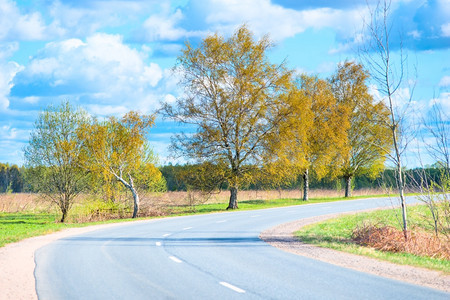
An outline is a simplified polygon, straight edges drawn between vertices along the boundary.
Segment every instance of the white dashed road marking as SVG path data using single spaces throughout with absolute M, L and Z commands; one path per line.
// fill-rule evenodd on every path
M 236 292 L 241 293 L 245 293 L 245 290 L 239 288 L 226 282 L 220 282 L 221 285 L 226 287 Z
M 192 227 L 187 227 L 183 228 L 183 230 L 188 230 L 194 228 Z
M 183 262 L 179 259 L 173 256 L 169 256 L 169 258 L 173 261 L 177 263 L 181 263 Z
M 161 242 L 156 242 L 156 246 L 161 246 L 162 245 Z

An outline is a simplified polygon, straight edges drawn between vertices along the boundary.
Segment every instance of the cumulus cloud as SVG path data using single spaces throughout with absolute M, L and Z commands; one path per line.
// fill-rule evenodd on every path
M 94 33 L 101 29 L 111 27 L 119 27 L 128 22 L 130 22 L 139 15 L 149 11 L 155 5 L 150 1 L 103 1 L 93 0 L 91 1 L 54 1 L 45 9 L 52 21 L 48 26 L 49 34 L 62 37 L 83 37 Z
M 14 77 L 14 86 L 11 91 L 11 96 L 29 99 L 36 102 L 37 97 L 66 97 L 75 98 L 87 104 L 105 105 L 114 106 L 125 103 L 130 110 L 135 103 L 144 100 L 148 103 L 156 103 L 158 99 L 149 99 L 148 95 L 154 93 L 163 76 L 163 70 L 155 63 L 149 63 L 145 61 L 146 54 L 124 44 L 121 36 L 100 33 L 87 37 L 85 41 L 78 39 L 70 39 L 62 41 L 49 43 Z M 101 110 L 92 105 L 92 109 L 101 112 Z M 104 113 L 112 111 L 105 106 Z
M 236 26 L 244 22 L 248 23 L 258 36 L 266 33 L 270 33 L 273 39 L 280 40 L 293 36 L 304 31 L 308 28 L 320 29 L 326 27 L 331 27 L 338 31 L 340 35 L 348 37 L 354 33 L 356 28 L 358 28 L 361 21 L 361 13 L 360 8 L 354 8 L 346 10 L 338 9 L 327 7 L 318 7 L 299 10 L 294 9 L 275 4 L 268 0 L 247 0 L 243 1 L 237 0 L 230 1 L 224 0 L 213 0 L 204 5 L 207 11 L 206 22 L 208 25 L 212 25 L 215 30 L 232 32 Z M 201 0 L 195 0 L 192 2 L 198 2 Z
M 15 2 L 8 0 L 0 0 L 0 40 L 6 41 L 13 40 L 42 40 L 45 35 L 45 24 L 41 15 L 39 12 L 32 12 L 28 14 L 22 14 L 18 8 Z
M 225 35 L 230 35 L 240 25 L 244 23 L 248 24 L 252 31 L 259 37 L 265 34 L 269 33 L 272 39 L 281 41 L 304 31 L 309 28 L 320 29 L 327 27 L 331 27 L 338 31 L 339 35 L 346 38 L 351 37 L 361 25 L 361 7 L 354 7 L 346 10 L 327 7 L 315 7 L 302 10 L 297 10 L 273 3 L 269 0 L 191 0 L 187 6 L 172 12 L 168 6 L 161 5 L 161 11 L 148 17 L 139 30 L 134 33 L 134 38 L 139 41 L 154 42 L 182 42 L 187 39 L 199 39 L 211 33 L 218 32 Z

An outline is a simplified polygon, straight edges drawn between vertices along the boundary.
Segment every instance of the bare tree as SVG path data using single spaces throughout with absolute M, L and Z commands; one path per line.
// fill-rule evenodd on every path
M 450 224 L 450 200 L 449 196 L 450 186 L 450 170 L 449 166 L 450 158 L 450 125 L 448 122 L 450 116 L 445 113 L 442 107 L 439 103 L 434 103 L 427 116 L 423 116 L 422 123 L 425 128 L 422 139 L 430 157 L 435 160 L 435 168 L 426 168 L 422 162 L 421 153 L 418 153 L 418 157 L 421 164 L 421 168 L 417 170 L 418 174 L 412 178 L 412 182 L 420 192 L 419 198 L 428 208 L 431 214 L 431 218 L 424 219 L 429 222 L 434 229 L 436 237 L 444 237 L 448 240 L 450 236 L 448 228 Z
M 410 89 L 410 96 L 402 95 L 402 89 L 407 82 L 407 57 L 403 50 L 403 44 L 401 40 L 396 45 L 396 41 L 392 37 L 393 23 L 391 17 L 391 0 L 378 1 L 374 8 L 369 7 L 370 15 L 370 20 L 365 25 L 368 37 L 361 46 L 359 50 L 360 57 L 369 71 L 373 80 L 376 82 L 378 91 L 384 98 L 388 107 L 390 116 L 389 120 L 385 124 L 389 129 L 391 133 L 392 143 L 394 151 L 385 148 L 385 153 L 394 165 L 396 170 L 396 177 L 402 212 L 403 230 L 406 240 L 408 236 L 407 214 L 405 194 L 405 184 L 403 168 L 403 155 L 410 140 L 407 138 L 405 125 L 407 113 L 410 109 L 410 105 L 414 88 Z M 396 49 L 396 53 L 397 57 L 394 57 L 394 50 L 391 49 Z
M 450 120 L 450 116 L 445 113 L 441 105 L 436 102 L 432 107 L 430 111 L 427 119 L 423 121 L 423 125 L 424 124 L 427 131 L 431 135 L 433 142 L 429 143 L 425 142 L 429 155 L 439 164 L 444 168 L 446 175 L 450 175 L 450 125 L 447 120 Z

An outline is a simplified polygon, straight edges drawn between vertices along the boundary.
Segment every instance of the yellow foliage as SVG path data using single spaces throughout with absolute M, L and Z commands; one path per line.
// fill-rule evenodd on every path
M 330 80 L 333 88 L 333 92 L 340 105 L 346 108 L 349 112 L 348 119 L 351 125 L 347 132 L 347 144 L 346 151 L 342 153 L 339 163 L 341 167 L 341 176 L 346 177 L 353 177 L 356 175 L 367 174 L 373 177 L 377 176 L 384 168 L 385 156 L 385 149 L 392 149 L 391 133 L 389 129 L 386 125 L 389 118 L 389 111 L 383 102 L 376 103 L 373 98 L 369 93 L 366 81 L 369 76 L 367 72 L 363 69 L 362 65 L 351 62 L 344 62 L 338 66 L 337 70 Z
M 236 189 L 242 184 L 250 182 L 255 175 L 255 170 L 265 164 L 268 157 L 269 146 L 288 110 L 288 106 L 285 100 L 290 89 L 292 72 L 286 68 L 284 64 L 276 65 L 269 63 L 265 53 L 272 45 L 266 36 L 256 42 L 246 26 L 241 26 L 230 38 L 225 39 L 217 34 L 206 37 L 197 49 L 188 43 L 180 56 L 176 70 L 180 73 L 186 94 L 174 104 L 166 103 L 163 109 L 166 115 L 175 120 L 196 126 L 196 131 L 193 135 L 177 134 L 173 148 L 179 154 L 193 160 L 217 164 L 225 162 L 228 170 L 226 179 L 230 187 Z

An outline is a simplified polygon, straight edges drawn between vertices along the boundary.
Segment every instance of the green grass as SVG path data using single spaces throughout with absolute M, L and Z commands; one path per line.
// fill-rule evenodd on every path
M 59 223 L 60 215 L 44 213 L 6 213 L 0 212 L 0 248 L 10 243 L 17 242 L 26 238 L 48 234 L 68 228 L 79 227 L 83 227 L 91 225 L 127 221 L 132 220 L 130 219 L 112 220 L 103 222 L 83 223 Z
M 303 227 L 301 230 L 294 234 L 303 241 L 303 242 L 337 250 L 384 260 L 399 264 L 421 267 L 444 272 L 450 274 L 450 261 L 448 260 L 415 255 L 406 253 L 395 253 L 385 252 L 354 244 L 351 240 L 351 236 L 354 229 L 359 225 L 370 220 L 371 224 L 387 224 L 401 229 L 401 216 L 399 210 L 388 209 L 367 213 L 361 213 L 337 218 Z M 422 206 L 416 206 L 408 208 L 408 214 L 410 227 L 417 226 L 417 224 L 424 224 L 425 216 L 429 213 L 426 207 Z

